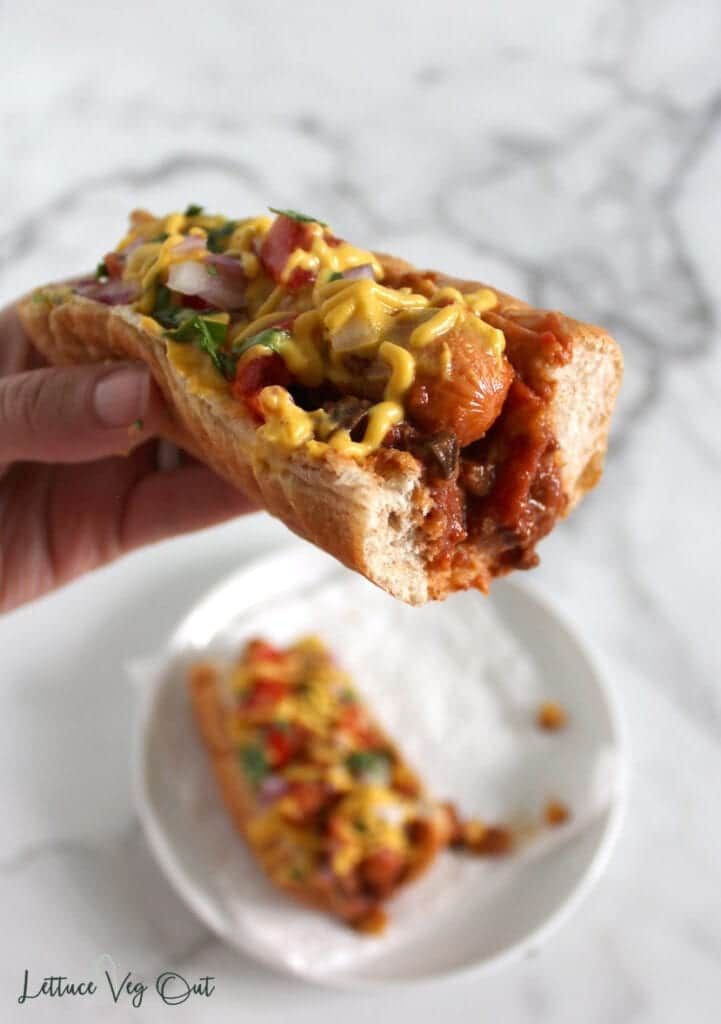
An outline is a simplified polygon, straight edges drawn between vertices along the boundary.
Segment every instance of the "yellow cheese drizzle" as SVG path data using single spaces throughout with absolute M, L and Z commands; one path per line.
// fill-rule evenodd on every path
M 239 747 L 260 742 L 267 720 L 298 724 L 308 732 L 309 762 L 293 761 L 273 770 L 289 783 L 324 782 L 332 786 L 340 798 L 332 811 L 338 841 L 331 857 L 331 868 L 339 877 L 349 874 L 363 858 L 377 850 L 408 851 L 407 821 L 425 813 L 419 798 L 406 796 L 394 786 L 399 775 L 417 783 L 413 774 L 403 762 L 395 762 L 388 782 L 358 779 L 347 765 L 347 754 L 356 747 L 353 739 L 338 743 L 339 727 L 345 706 L 339 694 L 356 696 L 351 678 L 330 661 L 327 650 L 316 636 L 302 638 L 285 651 L 282 660 L 273 664 L 272 675 L 287 685 L 288 693 L 266 713 L 233 716 L 228 726 L 231 741 Z M 291 791 L 264 809 L 259 808 L 248 823 L 248 837 L 272 874 L 285 878 L 311 871 L 325 851 L 322 833 L 311 823 L 296 824 L 297 802 Z M 241 661 L 228 672 L 229 695 L 232 701 L 252 689 L 258 679 L 269 671 L 262 662 L 257 667 Z
M 233 345 L 284 320 L 290 312 L 296 312 L 292 334 L 278 340 L 278 350 L 294 378 L 307 387 L 319 387 L 326 379 L 342 387 L 352 387 L 355 378 L 346 363 L 346 355 L 357 353 L 372 358 L 374 353 L 391 368 L 383 399 L 369 409 L 363 441 L 352 441 L 348 430 L 336 429 L 323 409 L 309 413 L 298 407 L 286 389 L 275 385 L 262 390 L 260 398 L 266 421 L 258 430 L 262 437 L 289 450 L 307 444 L 309 452 L 320 453 L 325 443 L 345 455 L 362 458 L 377 450 L 389 429 L 404 420 L 403 398 L 415 379 L 417 353 L 461 324 L 471 327 L 483 348 L 501 358 L 506 343 L 502 332 L 481 320 L 479 315 L 497 304 L 495 293 L 485 287 L 466 293 L 448 286 L 437 289 L 429 299 L 406 288 L 395 289 L 382 286 L 383 269 L 374 254 L 343 242 L 334 246 L 327 244 L 321 223 L 309 224 L 313 237 L 310 250 L 296 249 L 291 253 L 281 274 L 281 282 L 288 281 L 297 267 L 316 274 L 308 308 L 279 308 L 289 294 L 282 283 L 268 291 L 253 247 L 269 230 L 273 222 L 266 216 L 238 221 L 224 251 L 240 260 L 249 279 L 249 296 L 257 295 L 258 304 L 250 322 L 237 325 L 230 338 Z M 184 237 L 183 230 L 200 237 L 227 223 L 224 218 L 201 215 L 189 218 L 177 212 L 161 220 L 142 219 L 117 246 L 121 251 L 140 238 L 144 241 L 129 255 L 123 277 L 140 281 L 142 293 L 135 307 L 143 315 L 154 309 L 156 282 L 173 263 L 206 259 L 206 250 L 176 252 Z M 221 378 L 204 352 L 168 341 L 168 357 L 197 393 L 227 390 L 227 383 Z M 425 317 L 411 330 L 406 348 L 387 339 L 397 317 Z M 333 275 L 361 265 L 372 265 L 375 278 L 328 280 Z M 448 378 L 452 365 L 449 345 L 441 346 L 439 372 Z M 156 335 L 163 329 L 146 314 L 139 322 Z M 150 241 L 161 233 L 169 235 L 163 242 Z

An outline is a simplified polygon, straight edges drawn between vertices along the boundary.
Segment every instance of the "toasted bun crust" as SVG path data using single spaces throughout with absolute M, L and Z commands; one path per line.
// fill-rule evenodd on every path
M 194 392 L 183 375 L 167 359 L 165 338 L 143 328 L 140 317 L 126 307 L 111 307 L 73 294 L 58 305 L 25 297 L 17 308 L 30 338 L 52 364 L 68 364 L 117 359 L 137 359 L 147 362 L 171 409 L 176 427 L 171 439 L 197 456 L 299 535 L 317 545 L 394 596 L 410 604 L 420 605 L 430 598 L 443 598 L 454 588 L 453 582 L 431 580 L 425 562 L 421 522 L 432 504 L 417 461 L 406 453 L 392 451 L 387 459 L 359 462 L 328 447 L 320 457 L 311 457 L 302 450 L 289 451 L 262 440 L 241 404 L 222 391 Z M 555 386 L 549 412 L 558 444 L 562 486 L 569 510 L 601 476 L 611 414 L 622 375 L 622 357 L 614 340 L 600 329 L 562 316 L 558 317 L 572 345 L 570 362 L 549 372 Z M 499 312 L 530 310 L 529 306 L 498 291 Z M 378 255 L 388 272 L 396 273 L 414 269 L 396 258 Z
M 210 756 L 213 772 L 226 808 L 236 828 L 247 841 L 248 827 L 256 810 L 255 797 L 242 772 L 239 760 L 229 739 L 225 724 L 227 710 L 220 673 L 212 664 L 201 664 L 191 667 L 189 681 L 192 711 L 202 739 Z M 274 885 L 304 904 L 361 925 L 367 912 L 377 906 L 378 901 L 350 895 L 329 886 L 313 886 L 280 878 L 260 857 L 255 857 Z M 415 843 L 413 864 L 398 887 L 419 876 L 430 866 L 440 849 L 447 845 L 451 831 L 451 820 L 443 807 L 439 804 Z M 399 754 L 390 741 L 384 745 Z

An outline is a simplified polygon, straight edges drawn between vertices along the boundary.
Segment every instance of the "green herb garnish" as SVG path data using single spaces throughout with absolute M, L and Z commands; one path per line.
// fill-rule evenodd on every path
M 164 285 L 160 284 L 156 289 L 154 307 L 152 311 L 152 317 L 167 328 L 177 327 L 183 317 L 187 312 L 174 301 L 172 292 Z
M 163 232 L 149 240 L 154 243 L 161 243 L 168 239 L 169 235 L 165 232 Z
M 317 223 L 323 227 L 327 227 L 326 223 L 319 220 L 318 218 L 306 215 L 291 209 L 281 209 L 269 207 L 270 211 L 276 214 L 281 215 L 301 223 Z
M 384 783 L 388 781 L 391 765 L 389 755 L 382 751 L 365 750 L 352 752 L 345 760 L 345 765 L 354 777 L 369 781 Z
M 218 276 L 218 271 L 217 267 L 213 264 L 207 263 L 205 268 L 208 275 L 211 276 Z
M 343 273 L 339 272 L 333 272 L 328 279 L 329 282 L 332 282 L 343 279 L 344 277 Z
M 105 261 L 101 261 L 97 266 L 96 271 L 96 276 L 99 278 L 107 278 L 109 275 L 108 269 Z
M 237 357 L 226 352 L 222 349 L 227 337 L 227 324 L 198 315 L 194 315 L 180 324 L 176 329 L 165 332 L 166 336 L 177 342 L 191 342 L 197 344 L 199 348 L 208 354 L 219 373 L 230 380 L 234 375 Z
M 260 746 L 251 745 L 240 748 L 239 753 L 242 768 L 245 774 L 253 784 L 258 784 L 268 773 L 268 765 L 265 753 Z
M 142 418 L 137 418 L 132 424 L 135 429 L 139 431 L 142 431 L 144 427 L 144 422 Z
M 203 211 L 204 207 L 196 204 L 189 204 L 186 209 L 184 213 L 184 217 L 195 217 L 200 215 Z
M 237 361 L 245 352 L 254 347 L 259 346 L 267 348 L 277 353 L 280 353 L 282 342 L 288 339 L 290 336 L 289 332 L 279 329 L 269 328 L 247 338 L 233 346 L 232 352 Z
M 209 230 L 207 237 L 207 246 L 210 252 L 218 253 L 223 251 L 223 243 L 227 242 L 228 238 L 231 236 L 237 225 L 236 221 L 228 221 L 224 225 Z

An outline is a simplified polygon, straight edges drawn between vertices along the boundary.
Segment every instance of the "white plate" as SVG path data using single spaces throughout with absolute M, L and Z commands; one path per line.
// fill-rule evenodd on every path
M 296 545 L 239 571 L 217 586 L 189 612 L 150 671 L 137 745 L 136 790 L 140 815 L 155 855 L 178 892 L 212 930 L 244 953 L 291 974 L 338 987 L 365 987 L 496 967 L 537 948 L 579 902 L 602 872 L 619 828 L 623 798 L 622 730 L 610 689 L 574 633 L 537 597 L 515 582 L 496 583 L 490 600 L 469 592 L 417 610 L 401 605 L 311 547 Z M 227 819 L 191 719 L 184 682 L 184 666 L 202 651 L 232 651 L 249 635 L 265 635 L 280 643 L 308 631 L 320 632 L 348 666 L 374 709 L 437 795 L 453 799 L 465 814 L 477 813 L 488 820 L 538 822 L 547 797 L 558 796 L 573 809 L 570 825 L 542 830 L 514 856 L 496 861 L 444 853 L 425 877 L 409 886 L 391 905 L 391 927 L 379 939 L 360 936 L 324 915 L 296 906 L 267 883 Z M 540 732 L 533 713 L 543 699 L 558 699 L 569 712 L 569 728 L 554 734 Z

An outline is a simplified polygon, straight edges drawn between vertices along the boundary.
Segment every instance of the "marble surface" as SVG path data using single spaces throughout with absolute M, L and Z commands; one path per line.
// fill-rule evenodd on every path
M 604 484 L 544 545 L 535 583 L 566 611 L 601 654 L 622 696 L 633 751 L 628 819 L 609 870 L 581 911 L 538 955 L 495 976 L 366 995 L 328 993 L 271 975 L 222 947 L 181 905 L 151 860 L 133 812 L 129 770 L 134 701 L 122 665 L 154 647 L 196 596 L 248 553 L 280 544 L 283 528 L 260 516 L 142 552 L 0 621 L 0 909 L 0 1002 L 2 1019 L 124 1021 L 157 1019 L 304 1021 L 369 1021 L 393 1006 L 394 1020 L 465 1019 L 576 1024 L 707 1022 L 718 1019 L 721 990 L 721 706 L 719 615 L 721 464 L 720 402 L 721 148 L 721 8 L 715 0 L 600 0 L 566 3 L 310 3 L 265 3 L 0 5 L 0 191 L 5 201 L 0 236 L 0 298 L 6 300 L 39 281 L 89 267 L 122 230 L 127 209 L 140 204 L 160 210 L 197 202 L 238 214 L 277 204 L 312 210 L 352 238 L 460 273 L 476 274 L 510 291 L 612 327 L 625 350 L 627 374 Z M 23 972 L 87 977 L 102 954 L 146 979 L 167 968 L 217 977 L 214 997 L 159 1012 L 156 1004 L 49 999 L 18 1007 Z

